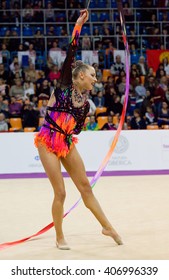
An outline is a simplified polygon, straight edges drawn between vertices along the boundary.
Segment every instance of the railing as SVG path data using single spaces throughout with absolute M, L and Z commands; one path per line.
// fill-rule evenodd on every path
M 5 39 L 19 39 L 22 44 L 26 41 L 31 41 L 37 31 L 40 30 L 44 44 L 44 49 L 40 51 L 46 59 L 48 51 L 48 41 L 56 38 L 61 39 L 65 38 L 69 41 L 74 26 L 74 22 L 69 22 L 69 13 L 73 11 L 72 9 L 53 9 L 55 16 L 55 21 L 49 21 L 46 15 L 47 9 L 42 9 L 43 17 L 44 20 L 40 22 L 32 21 L 31 22 L 25 21 L 24 14 L 24 8 L 18 10 L 14 9 L 3 10 L 15 14 L 17 11 L 20 17 L 10 18 L 10 22 L 0 22 L 0 40 L 1 44 Z M 159 27 L 159 34 L 153 35 L 148 34 L 146 27 L 153 22 L 151 21 L 141 21 L 141 12 L 145 11 L 145 9 L 139 7 L 139 1 L 132 0 L 135 6 L 132 10 L 134 21 L 126 21 L 126 30 L 128 35 L 128 39 L 132 38 L 131 29 L 134 29 L 135 33 L 135 38 L 139 46 L 137 50 L 140 54 L 143 54 L 147 48 L 151 48 L 149 41 L 150 38 L 157 38 L 158 44 L 161 41 L 165 49 L 168 48 L 168 35 L 162 34 L 163 24 L 169 24 L 167 20 L 162 22 L 163 12 L 167 14 L 169 19 L 169 9 L 163 8 L 154 8 L 148 9 L 155 12 L 157 19 L 156 23 Z M 93 50 L 95 50 L 97 40 L 107 38 L 103 33 L 103 27 L 107 25 L 113 34 L 120 28 L 119 15 L 116 6 L 116 1 L 110 0 L 112 1 L 98 1 L 100 5 L 104 3 L 104 8 L 96 8 L 91 6 L 94 1 L 91 1 L 89 12 L 90 16 L 89 22 L 88 22 L 83 26 L 81 35 L 87 32 L 91 40 Z M 108 35 L 112 39 L 115 48 L 120 49 L 119 42 L 120 35 Z M 49 30 L 50 26 L 54 27 L 55 36 L 49 36 Z M 100 31 L 100 35 L 94 36 L 94 30 L 97 26 Z M 61 31 L 63 28 L 67 35 L 62 37 Z M 65 7 L 67 7 L 67 1 L 65 1 Z M 94 18 L 94 14 L 98 16 Z M 21 8 L 22 6 L 22 0 L 21 2 Z M 107 3 L 105 8 L 105 2 Z

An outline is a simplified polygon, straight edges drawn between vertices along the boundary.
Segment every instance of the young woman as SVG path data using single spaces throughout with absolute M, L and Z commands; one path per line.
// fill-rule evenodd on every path
M 88 19 L 88 10 L 81 10 L 75 26 L 73 32 L 66 58 L 62 67 L 60 85 L 53 93 L 50 98 L 44 123 L 40 131 L 35 138 L 35 143 L 38 149 L 41 160 L 47 175 L 53 187 L 54 193 L 54 198 L 52 206 L 52 212 L 54 224 L 56 232 L 56 243 L 58 248 L 64 250 L 70 249 L 66 242 L 62 229 L 63 215 L 63 206 L 65 198 L 65 188 L 61 170 L 61 163 L 64 166 L 80 193 L 86 207 L 89 208 L 101 225 L 102 227 L 102 233 L 113 238 L 117 244 L 121 245 L 122 243 L 121 239 L 108 220 L 102 210 L 98 202 L 94 196 L 86 174 L 83 162 L 75 146 L 77 140 L 74 136 L 74 134 L 79 134 L 83 127 L 85 119 L 89 109 L 89 104 L 83 97 L 83 90 L 91 90 L 96 81 L 96 76 L 95 69 L 91 66 L 81 63 L 75 64 L 72 72 L 72 70 L 75 54 L 77 48 L 78 40 L 82 26 Z

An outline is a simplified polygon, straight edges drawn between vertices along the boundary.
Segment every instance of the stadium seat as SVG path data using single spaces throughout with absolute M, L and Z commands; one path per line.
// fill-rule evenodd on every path
M 108 119 L 107 116 L 99 116 L 97 119 L 98 124 L 98 128 L 101 129 L 106 122 L 107 124 Z
M 111 0 L 111 7 L 113 8 L 117 8 L 117 1 L 115 0 Z
M 110 69 L 103 69 L 102 76 L 102 81 L 105 82 L 106 82 L 108 77 L 113 75 L 111 74 Z
M 25 127 L 24 130 L 24 132 L 33 132 L 37 129 L 34 127 Z
M 162 129 L 169 129 L 169 125 L 162 125 Z
M 140 7 L 140 0 L 133 0 L 133 7 L 136 8 Z
M 159 129 L 158 125 L 154 124 L 149 124 L 151 125 L 147 125 L 147 129 L 150 130 L 154 130 Z
M 109 20 L 109 16 L 108 12 L 101 12 L 100 15 L 100 19 L 99 17 L 100 21 L 104 21 L 108 20 L 109 22 L 110 18 Z
M 90 35 L 90 27 L 88 26 L 83 25 L 81 33 L 81 35 L 87 34 Z
M 115 11 L 114 11 L 113 15 L 114 21 L 118 21 L 119 19 L 119 13 Z
M 10 120 L 9 121 L 11 126 L 10 131 L 13 131 L 22 129 L 22 122 L 21 118 L 10 118 Z
M 89 8 L 96 8 L 97 6 L 96 0 L 91 0 L 90 3 Z
M 97 107 L 95 113 L 96 117 L 99 115 L 97 114 L 104 113 L 107 111 L 107 107 Z
M 98 7 L 101 8 L 106 8 L 106 5 L 105 0 L 98 0 Z
M 44 34 L 44 28 L 41 26 L 37 26 L 33 28 L 34 31 L 34 35 L 39 29 L 41 32 L 41 34 Z
M 8 29 L 9 30 L 10 30 L 9 27 L 7 27 L 3 26 L 2 28 L 1 26 L 0 33 L 2 37 L 5 36 L 5 35 Z
M 88 117 L 90 116 L 86 117 L 84 125 L 85 124 L 86 124 L 90 121 L 90 117 Z
M 26 36 L 24 37 L 29 36 L 33 36 L 33 32 L 32 28 L 28 26 L 24 26 L 23 29 L 23 36 Z
M 19 27 L 13 27 L 12 26 L 11 31 L 16 31 L 17 35 L 20 36 L 21 32 Z
M 98 14 L 95 12 L 91 12 L 91 21 L 93 22 L 97 22 L 98 20 Z

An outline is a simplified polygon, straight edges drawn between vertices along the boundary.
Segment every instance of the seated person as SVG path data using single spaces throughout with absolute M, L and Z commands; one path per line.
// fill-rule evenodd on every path
M 135 109 L 134 111 L 134 115 L 131 119 L 130 121 L 130 125 L 131 129 L 146 129 L 146 123 L 143 117 L 142 117 L 139 109 Z
M 87 123 L 85 128 L 87 129 L 85 130 L 90 130 L 95 131 L 99 129 L 98 127 L 98 123 L 96 121 L 95 116 L 91 115 L 90 117 L 90 121 Z
M 116 127 L 113 122 L 113 117 L 110 115 L 109 114 L 107 118 L 108 118 L 107 124 L 106 122 L 101 129 L 102 130 L 116 130 Z

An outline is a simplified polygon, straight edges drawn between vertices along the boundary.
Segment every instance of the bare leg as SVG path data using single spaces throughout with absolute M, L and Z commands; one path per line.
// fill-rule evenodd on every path
M 52 212 L 53 220 L 56 232 L 56 240 L 58 248 L 63 249 L 69 249 L 65 240 L 62 228 L 63 216 L 63 210 L 64 212 L 63 206 L 66 194 L 65 192 L 65 188 L 63 178 L 61 172 L 61 166 L 60 161 L 55 154 L 47 152 L 46 148 L 40 145 L 39 145 L 38 149 L 41 161 L 48 177 L 52 185 L 54 192 L 54 198 L 52 206 Z
M 102 226 L 102 232 L 103 234 L 111 237 L 115 240 L 117 244 L 121 245 L 122 243 L 120 236 L 117 233 L 108 220 L 101 208 L 92 191 L 90 184 L 86 175 L 85 168 L 82 160 L 75 146 L 70 152 L 65 159 L 61 159 L 62 163 L 72 179 L 76 186 L 80 192 L 85 205 L 91 211 Z

